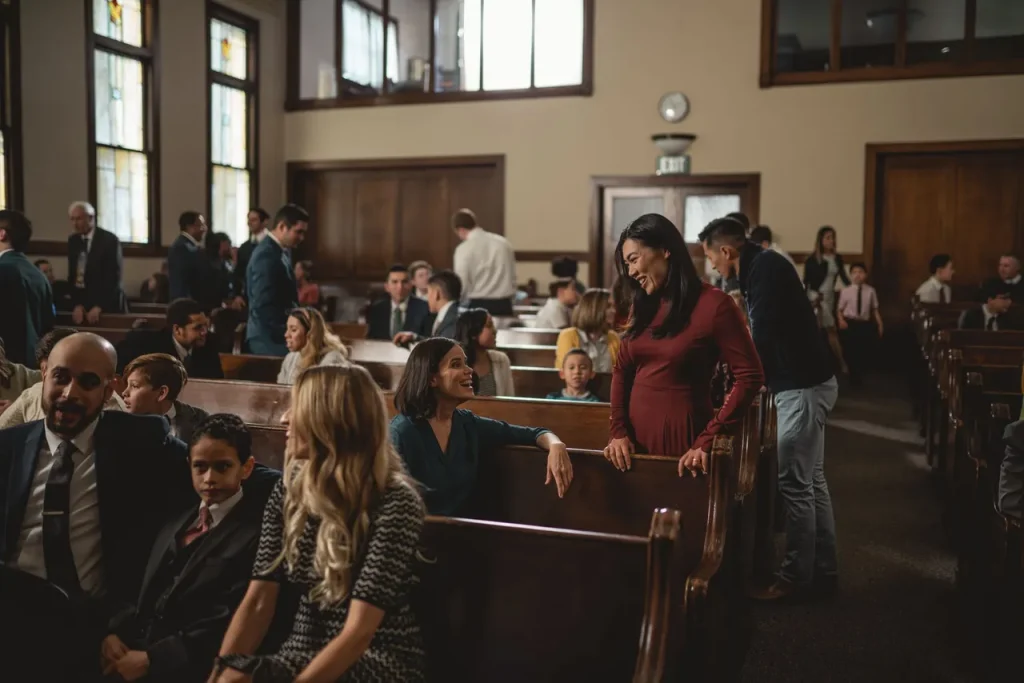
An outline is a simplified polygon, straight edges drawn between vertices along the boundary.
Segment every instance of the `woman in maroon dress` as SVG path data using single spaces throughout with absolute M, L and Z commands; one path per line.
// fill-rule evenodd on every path
M 686 469 L 706 472 L 707 454 L 716 435 L 737 424 L 763 384 L 763 372 L 752 339 L 735 302 L 728 294 L 701 282 L 680 232 L 666 217 L 649 213 L 633 221 L 622 233 L 614 254 L 619 275 L 628 281 L 633 298 L 631 323 L 624 333 L 613 377 L 611 404 L 611 438 L 604 455 L 622 472 L 630 468 L 630 456 L 636 452 L 680 456 L 679 475 Z M 736 380 L 717 415 L 711 403 L 711 377 L 719 360 L 728 364 Z

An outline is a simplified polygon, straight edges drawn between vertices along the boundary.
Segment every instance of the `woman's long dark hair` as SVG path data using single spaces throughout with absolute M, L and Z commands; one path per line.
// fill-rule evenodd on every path
M 477 358 L 477 354 L 480 348 L 478 344 L 478 337 L 484 329 L 489 315 L 488 311 L 482 308 L 472 308 L 461 313 L 457 321 L 455 339 L 462 346 L 467 357 L 467 362 L 470 367 L 474 366 Z
M 834 237 L 835 251 L 834 253 L 838 253 L 837 236 L 835 229 L 831 226 L 825 225 L 820 228 L 817 232 L 815 243 L 814 252 L 815 256 L 819 259 L 823 259 L 824 253 L 822 245 L 825 234 L 831 233 Z
M 628 283 L 629 290 L 632 294 L 632 317 L 625 333 L 626 337 L 636 337 L 649 327 L 657 313 L 663 299 L 670 300 L 670 310 L 661 325 L 652 331 L 652 336 L 657 339 L 676 335 L 688 325 L 693 310 L 702 290 L 702 284 L 682 236 L 670 220 L 659 214 L 645 214 L 635 220 L 622 232 L 615 250 L 615 264 L 620 277 Z M 665 280 L 660 289 L 652 295 L 648 295 L 635 279 L 629 276 L 628 267 L 623 258 L 623 245 L 628 238 L 653 249 L 665 249 L 668 253 L 668 269 Z
M 412 349 L 396 391 L 394 400 L 397 411 L 412 419 L 428 419 L 435 416 L 438 406 L 435 390 L 431 385 L 431 378 L 439 372 L 441 362 L 450 350 L 456 346 L 456 342 L 446 338 L 437 337 L 424 340 Z

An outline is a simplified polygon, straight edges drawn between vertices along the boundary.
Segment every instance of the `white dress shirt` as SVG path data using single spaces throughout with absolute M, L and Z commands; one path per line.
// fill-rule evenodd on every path
M 951 288 L 947 285 L 940 282 L 936 277 L 932 276 L 921 285 L 916 291 L 920 301 L 924 303 L 941 303 L 942 300 L 940 292 L 944 290 L 946 303 L 952 302 L 951 293 Z
M 266 229 L 264 229 L 250 236 L 250 240 L 254 244 L 258 244 L 263 238 L 267 236 L 268 232 Z
M 983 329 L 988 330 L 990 320 L 995 319 L 995 320 L 992 324 L 991 330 L 995 331 L 999 330 L 998 316 L 990 311 L 987 304 L 982 304 L 982 310 L 984 317 L 984 325 Z
M 0 258 L 2 258 L 4 254 L 5 254 L 14 250 L 12 248 L 8 248 L 6 249 L 0 250 Z
M 432 335 L 436 335 L 439 328 L 451 306 L 457 302 L 449 301 L 441 307 L 437 314 L 433 323 L 431 331 Z
M 461 280 L 463 287 L 463 300 L 482 299 L 511 299 L 516 293 L 515 257 L 514 250 L 506 238 L 478 227 L 471 229 L 466 240 L 457 246 L 454 252 L 454 270 Z
M 215 503 L 208 506 L 203 502 L 197 507 L 196 516 L 188 529 L 194 529 L 198 527 L 202 507 L 207 507 L 210 514 L 210 521 L 208 530 L 215 528 L 231 511 L 241 500 L 243 495 L 243 489 L 239 488 L 237 492 L 221 503 Z
M 1020 283 L 1022 279 L 1022 275 L 1018 273 L 1018 275 L 1012 278 L 1005 280 L 1004 282 L 1009 285 L 1016 285 Z
M 185 237 L 197 247 L 201 245 L 200 241 L 186 231 L 181 231 L 181 235 L 185 236 Z
M 534 326 L 543 329 L 564 329 L 570 325 L 570 309 L 555 297 L 549 297 L 541 308 L 537 313 Z
M 176 409 L 173 403 L 172 403 L 169 409 L 164 413 L 164 417 L 168 420 L 171 429 L 171 433 L 174 437 L 179 438 L 178 428 L 175 420 L 176 416 Z
M 95 227 L 92 227 L 88 233 L 82 236 L 85 241 L 85 250 L 79 253 L 77 260 L 76 273 L 76 280 L 73 284 L 78 288 L 85 288 L 84 280 L 86 271 L 88 254 L 90 253 L 93 242 Z
M 70 544 L 81 587 L 86 593 L 95 595 L 103 591 L 103 571 L 99 501 L 93 435 L 97 424 L 96 419 L 71 441 L 77 449 L 72 458 L 75 465 L 70 484 L 69 527 Z M 42 578 L 47 578 L 44 553 L 42 520 L 46 485 L 55 457 L 55 453 L 63 439 L 44 426 L 45 442 L 40 448 L 19 537 L 15 565 L 18 569 Z

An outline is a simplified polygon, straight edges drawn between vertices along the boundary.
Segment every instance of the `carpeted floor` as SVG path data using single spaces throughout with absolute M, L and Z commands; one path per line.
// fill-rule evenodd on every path
M 843 387 L 827 433 L 826 473 L 834 501 L 840 556 L 841 595 L 832 602 L 796 606 L 754 604 L 755 631 L 742 674 L 743 683 L 807 682 L 906 683 L 971 683 L 975 680 L 964 665 L 952 633 L 951 614 L 955 560 L 944 539 L 939 507 L 924 461 L 923 446 L 901 386 L 880 384 L 856 391 Z

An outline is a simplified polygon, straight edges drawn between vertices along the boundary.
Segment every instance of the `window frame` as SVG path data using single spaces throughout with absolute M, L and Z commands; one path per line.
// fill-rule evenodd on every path
M 518 99 L 577 96 L 591 96 L 593 92 L 594 32 L 595 0 L 583 0 L 582 80 L 578 85 L 546 87 L 533 87 L 515 90 L 434 92 L 436 73 L 434 68 L 430 69 L 429 91 L 393 93 L 387 92 L 373 96 L 346 96 L 341 93 L 342 56 L 343 50 L 340 30 L 335 31 L 335 71 L 337 75 L 339 93 L 335 98 L 315 99 L 303 99 L 299 97 L 300 75 L 299 34 L 301 19 L 300 15 L 302 0 L 288 0 L 287 8 L 286 51 L 286 111 L 297 111 L 339 108 Z M 436 32 L 433 27 L 437 9 L 437 0 L 430 0 L 429 9 L 431 21 L 430 48 L 430 64 L 435 64 L 437 51 Z M 385 31 L 383 74 L 386 92 L 388 68 L 387 58 L 388 45 Z M 534 78 L 535 43 L 531 42 L 531 84 Z M 390 0 L 383 0 L 383 9 L 379 11 L 382 16 L 390 16 Z M 343 0 L 335 0 L 336 23 L 341 15 Z M 481 80 L 483 75 L 481 58 Z
M 894 46 L 894 66 L 843 69 L 841 61 L 842 19 L 842 0 L 831 0 L 830 13 L 830 51 L 829 64 L 838 67 L 828 71 L 786 72 L 779 73 L 775 70 L 778 0 L 762 0 L 761 25 L 760 88 L 779 86 L 832 83 L 996 75 L 1024 73 L 1024 59 L 1015 59 L 995 61 L 973 61 L 977 0 L 965 0 L 964 43 L 963 57 L 957 61 L 906 65 L 908 0 L 898 0 L 899 14 L 896 40 Z
M 6 78 L 4 91 L 0 95 L 0 128 L 3 134 L 3 150 L 5 165 L 4 171 L 5 185 L 6 209 L 24 210 L 24 202 L 22 140 L 21 57 L 20 46 L 20 0 L 11 0 L 6 4 L 0 3 L 0 31 L 6 31 L 0 38 L 0 45 L 3 49 L 1 68 L 5 69 Z
M 212 86 L 217 85 L 242 91 L 246 98 L 246 114 L 247 165 L 245 170 L 249 173 L 249 208 L 259 206 L 259 134 L 260 130 L 259 99 L 260 72 L 259 49 L 259 20 L 209 0 L 206 4 L 205 40 L 206 90 L 206 165 L 207 171 L 205 216 L 209 222 L 213 219 L 213 181 L 214 167 L 223 165 L 214 163 L 212 154 L 213 134 L 212 111 Z M 246 31 L 247 43 L 248 78 L 243 80 L 214 70 L 212 66 L 211 26 L 213 19 L 226 23 Z M 212 224 L 213 231 L 228 233 L 234 246 L 237 236 Z
M 147 183 L 148 233 L 146 242 L 129 242 L 120 240 L 125 256 L 159 256 L 161 251 L 160 206 L 160 159 L 159 112 L 160 108 L 159 65 L 159 32 L 158 28 L 159 0 L 141 0 L 143 11 L 142 25 L 143 35 L 143 47 L 133 46 L 96 33 L 93 18 L 94 0 L 84 0 L 86 36 L 87 121 L 88 128 L 89 200 L 99 213 L 98 190 L 96 116 L 95 52 L 99 50 L 140 62 L 142 66 L 144 111 L 143 150 L 147 160 Z

